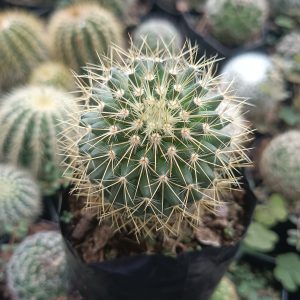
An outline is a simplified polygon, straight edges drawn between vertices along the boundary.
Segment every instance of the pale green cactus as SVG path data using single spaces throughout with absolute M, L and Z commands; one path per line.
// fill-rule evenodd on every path
M 77 72 L 83 72 L 82 67 L 89 63 L 98 63 L 100 55 L 108 54 L 111 44 L 115 44 L 121 46 L 123 45 L 122 26 L 112 13 L 94 3 L 89 3 L 83 4 L 73 4 L 63 9 L 57 11 L 52 17 L 49 24 L 50 44 L 51 50 L 53 57 L 62 62 Z
M 28 237 L 18 245 L 6 268 L 7 281 L 7 285 L 14 300 L 27 300 L 31 299 L 38 300 L 54 300 L 66 294 L 68 286 L 66 261 L 62 238 L 60 233 L 53 231 L 40 232 Z
M 232 142 L 237 136 L 223 133 L 222 129 L 235 121 L 225 112 L 218 112 L 217 109 L 222 101 L 229 101 L 238 106 L 242 105 L 240 100 L 218 90 L 219 79 L 213 77 L 214 61 L 203 58 L 199 60 L 194 59 L 198 49 L 189 47 L 176 56 L 172 55 L 167 48 L 154 54 L 150 48 L 144 55 L 139 48 L 133 47 L 127 52 L 117 49 L 115 55 L 121 60 L 103 61 L 97 68 L 92 67 L 87 76 L 89 84 L 81 89 L 86 96 L 86 107 L 79 120 L 76 115 L 68 122 L 72 131 L 79 123 L 78 134 L 74 140 L 66 145 L 66 150 L 69 154 L 69 167 L 73 172 L 74 192 L 86 197 L 87 207 L 97 208 L 99 219 L 111 218 L 114 225 L 121 227 L 128 223 L 133 232 L 150 234 L 156 231 L 161 231 L 166 234 L 172 232 L 176 234 L 180 232 L 182 222 L 193 224 L 201 222 L 201 214 L 208 205 L 212 210 L 219 202 L 219 192 L 236 184 L 238 180 L 233 171 L 248 161 L 243 147 L 233 147 Z M 241 140 L 248 134 L 248 128 L 243 127 L 237 138 Z
M 49 61 L 39 65 L 38 67 L 34 69 L 30 77 L 29 82 L 32 85 L 44 85 L 51 86 L 62 89 L 68 91 L 74 91 L 75 87 L 75 81 L 70 70 L 63 64 L 51 61 Z
M 6 232 L 6 227 L 18 226 L 20 224 L 24 224 L 29 225 L 35 221 L 40 214 L 42 209 L 40 191 L 38 186 L 35 181 L 31 178 L 29 173 L 27 172 L 6 164 L 0 164 L 0 235 Z
M 134 32 L 133 37 L 133 41 L 135 45 L 139 48 L 149 48 L 153 51 L 163 49 L 167 46 L 170 50 L 174 51 L 178 51 L 181 49 L 183 42 L 181 33 L 178 30 L 175 25 L 166 19 L 158 18 L 151 18 L 144 22 L 139 25 Z
M 63 122 L 66 118 L 68 112 L 77 112 L 77 105 L 72 97 L 66 93 L 53 87 L 39 86 L 29 86 L 16 89 L 10 94 L 4 97 L 1 102 L 0 117 L 0 158 L 5 161 L 21 165 L 29 169 L 34 177 L 36 177 L 41 183 L 45 184 L 44 192 L 52 187 L 57 189 L 61 180 L 62 170 L 61 165 L 62 156 L 58 146 L 59 139 L 58 135 L 62 133 L 66 126 Z
M 224 276 L 219 284 L 216 289 L 210 300 L 237 300 L 239 299 L 234 283 L 226 276 Z
M 4 11 L 0 13 L 0 89 L 7 90 L 15 85 L 24 83 L 26 80 L 28 75 L 34 67 L 47 58 L 47 54 L 46 47 L 43 40 L 43 23 L 36 17 L 25 12 L 17 11 Z
M 208 0 L 205 7 L 205 11 L 210 27 L 211 33 L 221 42 L 225 44 L 234 46 L 244 44 L 251 41 L 261 34 L 268 15 L 268 4 L 266 0 Z
M 298 201 L 300 196 L 300 160 L 299 156 L 300 146 L 300 131 L 292 130 L 275 137 L 265 149 L 260 160 L 260 169 L 263 180 L 269 186 L 271 190 L 280 193 L 287 198 L 291 200 Z

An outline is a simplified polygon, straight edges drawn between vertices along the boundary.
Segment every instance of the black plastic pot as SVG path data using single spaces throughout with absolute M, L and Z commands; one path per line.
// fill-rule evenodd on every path
M 235 256 L 239 247 L 239 242 L 231 246 L 214 247 L 210 246 L 203 247 L 201 251 L 196 251 L 183 253 L 174 258 L 161 255 L 137 255 L 133 257 L 127 257 L 99 263 L 87 264 L 82 261 L 77 252 L 71 245 L 62 224 L 62 232 L 65 238 L 66 252 L 70 279 L 75 288 L 83 295 L 84 299 L 91 300 L 118 300 L 122 299 L 139 300 L 204 300 L 208 299 L 226 271 L 228 266 Z M 246 182 L 244 186 L 246 191 L 245 198 L 245 207 L 246 215 L 244 221 L 245 228 L 248 228 L 256 202 L 256 199 Z

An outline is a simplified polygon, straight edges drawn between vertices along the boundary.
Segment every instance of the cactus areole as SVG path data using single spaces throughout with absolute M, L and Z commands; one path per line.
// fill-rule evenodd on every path
M 100 220 L 110 218 L 118 228 L 131 223 L 134 233 L 162 230 L 167 233 L 179 233 L 182 222 L 193 224 L 201 221 L 201 214 L 205 208 L 213 209 L 219 202 L 218 193 L 233 186 L 238 187 L 238 181 L 234 171 L 248 160 L 240 141 L 246 138 L 249 129 L 245 128 L 236 136 L 223 132 L 223 128 L 235 122 L 226 112 L 226 108 L 217 110 L 220 103 L 225 99 L 234 104 L 238 112 L 243 102 L 218 89 L 219 79 L 213 77 L 214 59 L 207 60 L 203 58 L 197 60 L 195 56 L 197 49 L 187 45 L 177 56 L 172 55 L 167 48 L 157 53 L 149 49 L 147 53 L 143 54 L 133 46 L 128 53 L 115 49 L 116 60 L 103 61 L 97 66 L 87 67 L 89 85 L 81 86 L 85 96 L 86 104 L 80 118 L 76 115 L 68 122 L 74 130 L 74 124 L 79 124 L 77 138 L 70 144 L 66 145 L 69 166 L 73 171 L 73 180 L 75 184 L 75 192 L 86 197 L 88 207 L 97 208 Z

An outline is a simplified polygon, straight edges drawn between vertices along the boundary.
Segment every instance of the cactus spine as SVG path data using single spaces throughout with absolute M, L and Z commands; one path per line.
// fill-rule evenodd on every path
M 9 165 L 4 164 L 0 164 L 0 234 L 5 233 L 5 228 L 7 225 L 14 226 L 21 223 L 30 224 L 41 214 L 41 200 L 39 188 L 35 182 L 26 171 L 21 170 Z
M 152 18 L 139 25 L 135 31 L 133 36 L 134 44 L 139 48 L 143 47 L 144 44 L 148 44 L 146 48 L 150 48 L 153 51 L 160 49 L 164 49 L 165 45 L 169 48 L 175 51 L 180 49 L 182 45 L 182 37 L 180 33 L 174 25 L 170 21 L 162 19 L 156 18 Z
M 33 71 L 30 77 L 29 81 L 31 85 L 46 85 L 55 87 L 69 91 L 74 91 L 75 87 L 75 81 L 70 70 L 69 71 L 67 67 L 60 63 L 52 62 L 45 62 L 40 65 L 35 69 Z
M 292 130 L 278 136 L 273 139 L 263 152 L 260 164 L 260 171 L 265 182 L 272 190 L 280 193 L 284 196 L 291 200 L 298 201 L 300 196 L 300 189 L 299 185 L 300 179 L 300 160 L 299 156 L 300 146 L 300 131 Z
M 212 34 L 221 42 L 228 45 L 238 45 L 246 43 L 250 41 L 261 33 L 268 14 L 268 3 L 264 0 L 208 0 L 205 10 Z
M 34 16 L 24 12 L 18 11 L 5 11 L 0 13 L 0 89 L 6 90 L 10 89 L 13 85 L 24 83 L 27 78 L 29 72 L 37 65 L 47 57 L 47 52 L 43 40 L 43 23 Z
M 172 55 L 167 48 L 154 54 L 150 48 L 142 56 L 139 49 L 132 47 L 128 53 L 116 49 L 116 57 L 122 56 L 121 64 L 115 60 L 101 63 L 97 69 L 93 68 L 87 76 L 90 84 L 82 90 L 86 95 L 86 110 L 81 114 L 78 135 L 72 144 L 65 145 L 70 157 L 69 167 L 74 171 L 73 180 L 76 185 L 75 192 L 86 196 L 88 206 L 98 207 L 100 221 L 110 216 L 113 223 L 121 227 L 129 222 L 136 233 L 157 231 L 178 233 L 182 222 L 186 221 L 192 224 L 199 222 L 202 211 L 207 205 L 211 208 L 218 204 L 218 193 L 236 183 L 237 179 L 231 171 L 244 163 L 247 158 L 244 149 L 232 147 L 232 136 L 222 133 L 222 129 L 233 121 L 230 117 L 215 110 L 224 99 L 241 106 L 241 102 L 237 99 L 218 92 L 218 79 L 212 76 L 213 60 L 195 60 L 196 48 L 188 47 L 177 56 Z M 78 124 L 76 116 L 69 121 L 71 130 Z M 238 136 L 242 140 L 248 131 L 245 127 L 243 133 Z M 202 197 L 209 200 L 201 201 Z M 107 69 L 106 65 L 113 66 Z
M 26 300 L 30 299 L 43 300 L 55 300 L 57 297 L 62 296 L 66 293 L 68 284 L 66 274 L 66 264 L 62 238 L 60 234 L 53 231 L 47 232 L 40 232 L 26 238 L 16 249 L 7 266 L 6 272 L 7 278 L 7 284 L 10 291 L 15 300 Z
M 107 54 L 111 44 L 123 45 L 122 27 L 114 16 L 108 11 L 100 7 L 96 4 L 92 3 L 83 4 L 79 3 L 67 7 L 55 13 L 50 21 L 49 28 L 52 51 L 53 56 L 64 63 L 77 72 L 82 71 L 80 68 L 88 63 L 97 63 L 99 60 L 98 55 Z
M 60 165 L 61 157 L 61 153 L 58 148 L 58 135 L 64 130 L 65 126 L 61 121 L 66 119 L 67 112 L 76 112 L 77 106 L 73 98 L 63 92 L 52 87 L 40 86 L 29 86 L 17 89 L 7 96 L 2 99 L 2 103 L 0 111 L 0 158 L 15 164 L 19 164 L 31 170 L 31 173 L 49 188 L 58 184 L 61 178 L 62 172 Z

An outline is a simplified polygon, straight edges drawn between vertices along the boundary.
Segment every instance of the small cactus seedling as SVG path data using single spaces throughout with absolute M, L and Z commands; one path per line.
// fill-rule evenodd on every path
M 268 13 L 268 6 L 266 0 L 208 0 L 205 10 L 212 34 L 221 42 L 227 45 L 232 45 L 234 46 L 244 44 L 251 41 L 255 37 L 259 36 L 263 29 Z
M 81 115 L 79 126 L 79 136 L 71 143 L 65 146 L 70 158 L 69 167 L 74 170 L 73 178 L 76 193 L 86 196 L 88 207 L 97 207 L 100 220 L 110 217 L 114 225 L 121 227 L 128 223 L 132 225 L 132 231 L 138 234 L 142 231 L 150 234 L 156 231 L 178 233 L 183 220 L 193 224 L 201 221 L 201 215 L 205 207 L 213 208 L 219 203 L 218 192 L 228 188 L 238 181 L 233 171 L 244 164 L 247 159 L 244 148 L 231 145 L 235 138 L 244 139 L 248 131 L 246 127 L 235 137 L 222 132 L 222 129 L 235 121 L 225 111 L 218 113 L 217 108 L 221 102 L 226 100 L 241 106 L 241 101 L 220 91 L 218 87 L 219 79 L 213 77 L 214 60 L 195 59 L 197 49 L 188 46 L 175 56 L 166 48 L 162 51 L 154 52 L 150 49 L 141 55 L 141 49 L 133 47 L 127 52 L 117 49 L 115 55 L 122 58 L 120 64 L 115 60 L 102 61 L 98 68 L 93 67 L 87 75 L 89 84 L 82 90 L 86 95 L 86 109 Z M 78 119 L 68 121 L 72 128 L 77 125 Z
M 210 300 L 237 300 L 239 299 L 234 283 L 226 276 L 224 276 L 216 289 Z
M 289 33 L 283 37 L 279 43 L 276 48 L 277 56 L 279 64 L 282 68 L 288 80 L 295 83 L 300 84 L 300 32 L 296 31 Z
M 68 282 L 67 282 L 65 253 L 64 251 L 62 237 L 58 232 L 52 231 L 45 232 L 40 232 L 28 237 L 17 247 L 6 268 L 7 284 L 10 292 L 15 300 L 26 300 L 30 299 L 43 300 L 54 300 L 63 295 L 67 292 Z
M 10 89 L 13 85 L 21 84 L 25 82 L 30 71 L 48 56 L 43 40 L 43 25 L 41 21 L 34 16 L 24 12 L 18 11 L 5 11 L 0 13 L 0 89 L 6 90 Z
M 41 214 L 41 200 L 39 188 L 35 182 L 26 171 L 21 170 L 9 165 L 4 164 L 0 164 L 0 235 L 4 233 L 6 227 L 16 226 L 22 223 L 29 224 L 35 221 L 35 219 Z
M 51 86 L 62 89 L 68 91 L 73 91 L 75 87 L 75 81 L 70 70 L 64 65 L 60 63 L 54 62 L 49 61 L 41 64 L 32 72 L 29 82 L 33 85 L 46 85 Z
M 139 48 L 145 46 L 145 49 L 149 48 L 153 51 L 160 49 L 164 49 L 166 45 L 170 49 L 175 51 L 181 49 L 183 43 L 181 34 L 173 24 L 169 21 L 165 19 L 157 18 L 151 18 L 138 26 L 134 33 L 133 38 L 134 44 Z
M 16 89 L 11 94 L 6 96 L 2 99 L 2 103 L 0 111 L 0 158 L 14 164 L 19 164 L 31 170 L 34 177 L 38 178 L 41 182 L 54 187 L 61 179 L 62 171 L 60 165 L 61 158 L 58 148 L 58 135 L 64 130 L 65 126 L 62 122 L 70 111 L 77 111 L 77 105 L 72 97 L 63 92 L 52 87 L 40 86 L 29 86 Z
M 53 56 L 64 63 L 77 72 L 82 71 L 81 67 L 89 63 L 97 63 L 99 60 L 98 55 L 108 54 L 109 49 L 111 44 L 123 45 L 122 26 L 112 13 L 94 3 L 89 3 L 83 4 L 74 4 L 56 12 L 52 17 L 50 21 L 49 28 L 52 52 Z
M 300 160 L 299 156 L 300 146 L 300 131 L 292 130 L 278 136 L 273 139 L 263 152 L 260 164 L 260 170 L 265 183 L 274 191 L 280 193 L 287 198 L 298 202 L 300 195 L 300 188 L 299 184 L 300 180 Z
M 233 80 L 232 89 L 239 97 L 248 97 L 247 101 L 250 105 L 246 107 L 247 112 L 245 116 L 250 120 L 259 131 L 264 132 L 270 129 L 270 125 L 274 120 L 274 116 L 280 102 L 286 98 L 287 94 L 285 88 L 285 83 L 282 75 L 280 71 L 268 56 L 264 54 L 253 52 L 239 55 L 229 60 L 221 71 L 223 75 L 223 80 L 227 84 Z
M 280 14 L 295 18 L 299 20 L 300 14 L 300 1 L 298 0 L 270 0 L 271 7 L 274 11 L 275 14 Z

